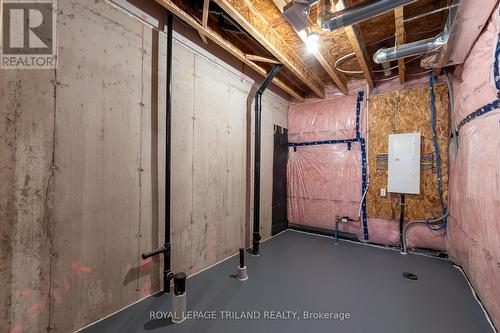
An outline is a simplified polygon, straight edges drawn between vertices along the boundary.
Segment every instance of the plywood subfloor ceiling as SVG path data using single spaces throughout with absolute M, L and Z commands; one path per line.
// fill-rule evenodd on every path
M 412 18 L 447 6 L 451 0 L 419 0 L 414 3 L 368 20 L 356 25 L 331 32 L 321 31 L 317 23 L 317 5 L 313 5 L 309 18 L 311 29 L 320 36 L 319 49 L 315 52 L 309 51 L 305 43 L 306 33 L 295 31 L 282 15 L 283 7 L 292 0 L 155 0 L 160 4 L 172 12 L 180 19 L 198 31 L 202 39 L 207 43 L 214 42 L 225 49 L 251 68 L 264 76 L 269 72 L 275 63 L 282 63 L 284 66 L 274 83 L 295 99 L 301 101 L 307 97 L 316 98 L 327 98 L 326 90 L 348 94 L 349 81 L 363 79 L 372 87 L 391 78 L 399 77 L 400 83 L 422 74 L 425 70 L 420 67 L 420 59 L 412 58 L 392 63 L 393 70 L 384 73 L 381 66 L 373 62 L 373 54 L 380 48 L 427 38 L 437 35 L 443 28 L 449 12 L 442 11 L 404 23 L 405 19 Z M 345 74 L 335 68 L 335 63 L 339 58 L 352 53 L 352 57 L 341 64 L 341 69 L 358 72 L 358 74 Z M 348 7 L 374 0 L 344 0 L 344 6 Z

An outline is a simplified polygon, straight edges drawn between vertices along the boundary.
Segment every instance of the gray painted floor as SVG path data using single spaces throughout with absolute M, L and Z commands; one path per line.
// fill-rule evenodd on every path
M 249 280 L 241 282 L 231 277 L 237 266 L 238 256 L 233 257 L 187 280 L 188 310 L 199 311 L 217 311 L 218 320 L 187 320 L 181 324 L 173 324 L 167 319 L 150 319 L 150 311 L 170 311 L 170 295 L 151 297 L 108 318 L 84 330 L 85 333 L 120 332 L 290 332 L 409 333 L 472 333 L 493 332 L 479 305 L 475 300 L 464 277 L 449 261 L 416 255 L 401 255 L 395 251 L 346 242 L 335 246 L 332 239 L 288 230 L 261 245 L 261 257 L 246 256 Z M 304 311 L 350 313 L 350 320 L 321 319 L 307 321 L 303 315 Z M 258 311 L 261 320 L 222 320 L 220 311 Z M 265 311 L 297 311 L 297 319 L 263 319 Z M 407 280 L 401 276 L 404 271 L 418 275 L 418 281 Z

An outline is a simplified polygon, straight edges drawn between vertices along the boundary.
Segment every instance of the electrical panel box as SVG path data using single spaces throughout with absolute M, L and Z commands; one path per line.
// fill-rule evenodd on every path
M 407 133 L 405 134 L 393 134 L 389 135 L 388 174 L 388 192 L 407 194 L 420 194 L 420 157 L 421 133 Z

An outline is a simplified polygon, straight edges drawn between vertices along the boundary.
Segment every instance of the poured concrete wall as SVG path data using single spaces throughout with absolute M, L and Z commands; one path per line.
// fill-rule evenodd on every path
M 248 159 L 247 154 L 247 115 L 253 115 L 253 93 L 252 84 L 182 44 L 174 42 L 175 50 L 173 60 L 174 76 L 173 91 L 174 97 L 173 120 L 172 191 L 172 223 L 173 265 L 174 269 L 192 273 L 204 268 L 238 251 L 239 247 L 244 246 L 245 234 L 245 219 L 251 219 L 251 215 L 246 216 L 246 176 Z M 285 101 L 273 94 L 265 94 L 263 98 L 262 175 L 261 195 L 262 199 L 262 221 L 261 228 L 264 238 L 270 237 L 271 228 L 273 148 L 274 123 L 286 127 L 288 106 Z
M 67 332 L 80 328 L 160 289 L 160 261 L 141 261 L 139 253 L 159 246 L 163 241 L 164 164 L 165 74 L 165 36 L 102 1 L 85 2 L 59 1 L 58 24 L 59 64 L 57 70 L 3 71 L 0 80 L 0 219 L 1 250 L 0 277 L 3 287 L 0 293 L 0 327 L 7 332 Z M 234 253 L 243 241 L 251 208 L 247 189 L 249 169 L 248 150 L 248 102 L 252 84 L 176 41 L 174 47 L 174 87 L 172 185 L 172 212 L 173 270 L 194 273 Z M 269 235 L 271 219 L 273 123 L 286 126 L 287 103 L 277 96 L 265 95 L 264 100 L 263 127 L 263 234 Z

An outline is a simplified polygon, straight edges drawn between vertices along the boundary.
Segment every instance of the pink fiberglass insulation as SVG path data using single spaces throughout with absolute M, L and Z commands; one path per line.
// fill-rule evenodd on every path
M 362 191 L 362 167 L 360 142 L 352 142 L 350 151 L 345 143 L 289 148 L 289 154 L 287 175 L 288 179 L 288 219 L 289 223 L 330 230 L 335 228 L 335 216 L 348 216 L 356 221 L 340 225 L 339 230 L 357 235 L 358 239 L 364 241 L 363 229 L 361 219 L 358 215 Z M 291 105 L 289 113 L 289 141 L 295 143 L 332 140 L 352 139 L 356 137 L 356 114 L 357 96 L 347 96 L 332 100 L 310 103 Z M 367 218 L 369 242 L 387 245 L 399 245 L 399 222 L 375 218 Z M 442 232 L 432 232 L 425 226 L 415 226 L 408 231 L 408 246 L 441 250 L 447 249 Z M 361 134 L 364 138 L 365 104 L 361 103 Z
M 331 230 L 335 227 L 335 215 L 348 216 L 356 220 L 362 193 L 362 178 L 361 147 L 359 142 L 353 142 L 350 147 L 345 143 L 290 148 L 289 153 L 287 176 L 288 180 L 288 219 L 290 223 L 303 225 Z M 356 138 L 356 114 L 357 96 L 347 96 L 332 100 L 311 103 L 292 105 L 289 111 L 289 142 L 300 143 L 317 141 L 351 139 Z M 362 232 L 360 221 L 339 226 L 341 231 L 358 234 Z
M 400 240 L 399 227 L 399 221 L 389 220 L 377 218 L 368 218 L 369 241 L 371 243 L 395 246 L 399 245 Z
M 356 120 L 356 112 L 357 96 L 344 96 L 336 99 L 310 103 L 291 105 L 289 109 L 289 116 L 288 120 L 289 132 L 289 142 L 293 142 L 297 143 L 317 141 L 347 139 L 355 138 Z
M 500 110 L 496 104 L 491 111 L 463 124 L 459 131 L 458 142 L 454 142 L 450 149 L 450 206 L 451 212 L 448 224 L 448 234 L 451 254 L 463 267 L 496 326 L 500 328 L 500 162 Z M 499 44 L 500 20 L 497 6 L 487 27 L 476 42 L 465 63 L 461 75 L 456 75 L 453 84 L 455 95 L 455 108 L 453 116 L 454 123 L 458 125 L 469 114 L 487 105 L 491 106 L 498 102 L 499 89 L 495 86 L 495 75 L 500 86 L 500 78 L 494 74 L 494 68 L 498 66 L 499 55 L 494 53 Z
M 356 142 L 352 144 L 351 150 L 347 150 L 347 144 L 333 144 L 302 147 L 290 148 L 288 163 L 288 219 L 290 223 L 332 230 L 335 224 L 335 215 L 356 217 L 361 197 L 361 159 L 360 144 Z

